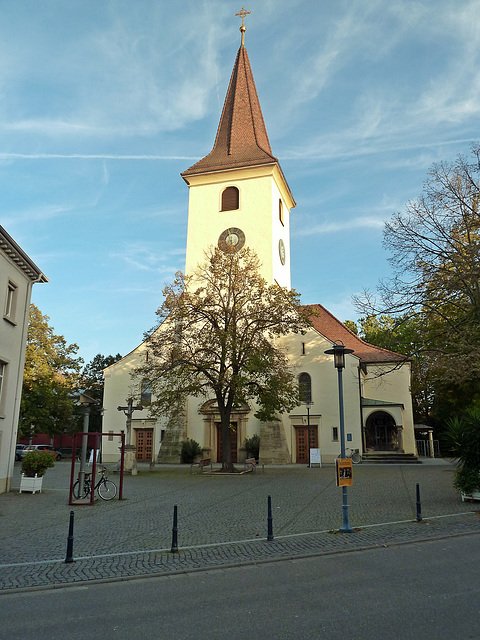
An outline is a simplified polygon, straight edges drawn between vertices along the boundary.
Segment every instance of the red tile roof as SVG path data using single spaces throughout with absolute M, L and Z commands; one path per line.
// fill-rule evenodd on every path
M 237 55 L 225 101 L 213 149 L 209 154 L 181 174 L 184 179 L 191 175 L 207 172 L 224 170 L 250 166 L 279 163 L 277 158 L 273 156 L 268 137 L 262 113 L 246 48 L 241 46 Z
M 315 304 L 311 305 L 305 305 L 301 308 L 312 311 L 310 318 L 313 327 L 322 335 L 331 341 L 341 340 L 346 347 L 353 350 L 355 356 L 359 357 L 360 361 L 365 364 L 371 363 L 394 362 L 407 361 L 406 357 L 400 354 L 378 347 L 368 344 L 362 340 L 342 323 L 320 304 Z

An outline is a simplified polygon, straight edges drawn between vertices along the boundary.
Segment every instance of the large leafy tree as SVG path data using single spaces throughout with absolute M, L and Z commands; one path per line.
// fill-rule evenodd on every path
M 100 432 L 102 423 L 102 412 L 104 389 L 104 385 L 103 370 L 118 361 L 122 357 L 118 352 L 115 356 L 111 355 L 105 356 L 99 353 L 88 363 L 83 368 L 80 376 L 79 385 L 82 391 L 97 402 L 90 407 L 89 427 L 91 432 Z
M 50 317 L 42 314 L 33 303 L 30 308 L 29 328 L 27 342 L 19 426 L 19 435 L 26 437 L 30 437 L 37 433 L 57 434 L 72 426 L 74 415 L 74 405 L 72 394 L 76 387 L 82 359 L 77 356 L 78 346 L 74 344 L 68 345 L 64 337 L 56 334 L 48 322 Z
M 426 335 L 424 325 L 414 316 L 407 314 L 395 317 L 387 314 L 378 316 L 371 315 L 361 318 L 355 323 L 347 321 L 349 327 L 364 340 L 369 343 L 401 354 L 410 360 L 412 373 L 411 384 L 411 389 L 415 422 L 429 423 L 435 396 L 435 380 L 431 372 L 435 368 L 436 352 L 431 350 L 428 333 Z
M 153 395 L 151 411 L 159 415 L 168 415 L 183 405 L 187 396 L 215 399 L 221 419 L 222 457 L 222 468 L 227 471 L 233 471 L 229 431 L 232 408 L 251 399 L 257 403 L 256 416 L 262 421 L 273 420 L 277 414 L 298 404 L 298 389 L 285 351 L 277 345 L 277 338 L 291 332 L 304 331 L 310 324 L 299 306 L 299 296 L 295 291 L 269 284 L 259 274 L 260 263 L 258 257 L 249 249 L 221 251 L 213 247 L 206 255 L 206 260 L 192 276 L 186 277 L 179 273 L 174 282 L 164 288 L 164 302 L 157 312 L 159 323 L 147 335 L 148 361 L 136 371 L 136 377 L 151 380 Z
M 414 327 L 421 344 L 422 364 L 434 389 L 434 397 L 431 403 L 432 412 L 445 417 L 448 412 L 438 410 L 446 395 L 458 398 L 466 388 L 478 395 L 480 373 L 480 144 L 474 144 L 469 157 L 459 156 L 454 162 L 434 164 L 430 171 L 421 196 L 407 204 L 404 212 L 395 214 L 385 226 L 384 245 L 391 253 L 390 261 L 394 276 L 381 281 L 375 295 L 368 291 L 356 298 L 357 306 L 365 316 L 379 316 L 386 314 L 395 319 L 395 328 L 401 326 Z M 407 350 L 405 355 L 411 355 L 416 349 Z

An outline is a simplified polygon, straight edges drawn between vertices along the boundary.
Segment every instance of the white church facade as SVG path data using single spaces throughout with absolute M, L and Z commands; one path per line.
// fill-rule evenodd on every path
M 233 460 L 240 463 L 246 458 L 244 439 L 258 433 L 260 437 L 260 460 L 264 463 L 307 463 L 309 448 L 320 448 L 322 462 L 333 462 L 340 452 L 339 417 L 337 375 L 332 358 L 324 353 L 337 339 L 354 352 L 346 356 L 346 367 L 343 375 L 346 445 L 364 454 L 371 453 L 416 456 L 410 382 L 410 364 L 403 356 L 365 343 L 320 305 L 310 305 L 312 327 L 303 335 L 291 335 L 282 339 L 308 402 L 283 415 L 274 423 L 262 423 L 254 417 L 255 407 L 246 405 L 235 408 L 231 418 Z M 214 245 L 222 247 L 228 244 L 251 247 L 262 260 L 261 274 L 267 282 L 290 288 L 290 213 L 296 204 L 278 160 L 272 153 L 244 41 L 244 29 L 242 24 L 242 43 L 237 55 L 212 152 L 181 174 L 189 189 L 187 244 L 185 272 L 189 276 L 203 260 L 205 250 Z M 144 342 L 126 356 L 105 370 L 103 460 L 109 462 L 118 461 L 120 438 L 112 435 L 126 429 L 124 413 L 116 409 L 132 399 L 134 405 L 145 409 L 133 411 L 131 423 L 127 429 L 127 442 L 135 446 L 137 461 L 180 462 L 181 441 L 191 438 L 199 443 L 206 457 L 220 461 L 220 419 L 212 398 L 188 398 L 183 422 L 172 424 L 148 416 L 149 388 L 131 380 L 131 372 L 149 356 Z

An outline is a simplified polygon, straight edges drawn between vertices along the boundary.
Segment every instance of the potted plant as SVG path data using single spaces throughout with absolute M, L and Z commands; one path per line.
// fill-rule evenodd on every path
M 20 494 L 23 491 L 30 491 L 34 493 L 41 490 L 43 481 L 43 477 L 47 469 L 54 466 L 55 462 L 55 454 L 48 451 L 30 451 L 23 457 L 21 467 L 22 473 L 20 485 Z
M 257 461 L 259 460 L 260 438 L 258 434 L 255 434 L 250 437 L 245 438 L 244 445 L 246 450 L 247 458 L 253 458 Z
M 475 407 L 467 410 L 463 416 L 451 419 L 447 425 L 446 437 L 451 452 L 458 461 L 459 465 L 454 474 L 454 486 L 461 491 L 462 500 L 469 499 L 480 500 L 480 409 Z
M 182 442 L 181 455 L 181 463 L 192 463 L 198 460 L 202 457 L 202 449 L 199 444 L 199 443 L 192 439 L 188 439 Z

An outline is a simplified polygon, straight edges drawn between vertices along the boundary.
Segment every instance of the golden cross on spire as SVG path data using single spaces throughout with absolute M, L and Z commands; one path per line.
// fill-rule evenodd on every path
M 242 25 L 240 29 L 242 35 L 241 46 L 244 46 L 244 39 L 246 28 L 244 25 L 244 19 L 246 15 L 251 14 L 251 11 L 246 11 L 244 7 L 243 6 L 240 12 L 235 14 L 236 16 L 240 16 L 242 19 Z

